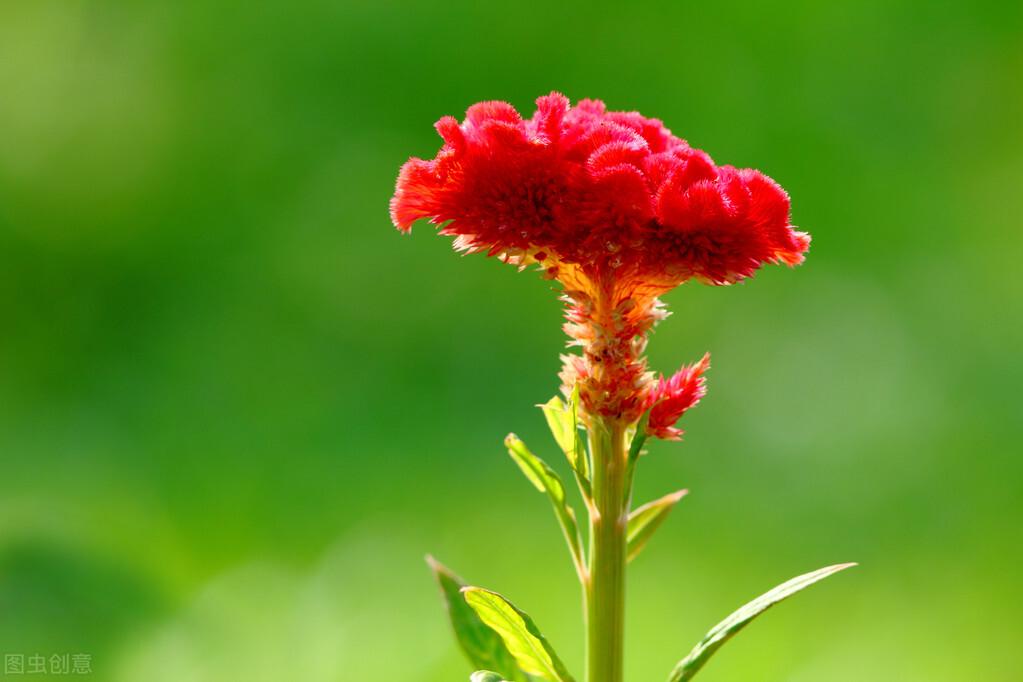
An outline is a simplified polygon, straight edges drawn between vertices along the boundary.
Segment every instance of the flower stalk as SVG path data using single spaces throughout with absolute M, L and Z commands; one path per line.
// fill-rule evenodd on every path
M 623 682 L 625 588 L 628 511 L 630 493 L 627 487 L 628 463 L 624 429 L 620 423 L 596 420 L 590 430 L 590 448 L 594 462 L 593 502 L 589 517 L 590 554 L 585 590 L 586 656 L 586 682 Z

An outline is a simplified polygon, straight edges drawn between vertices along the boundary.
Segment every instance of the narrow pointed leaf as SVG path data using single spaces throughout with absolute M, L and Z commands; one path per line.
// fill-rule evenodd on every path
M 678 664 L 669 677 L 669 682 L 684 682 L 691 680 L 713 654 L 727 641 L 760 614 L 775 604 L 821 580 L 843 570 L 856 565 L 854 562 L 826 567 L 794 578 L 778 586 L 743 606 L 713 628 L 693 650 Z
M 465 587 L 462 591 L 465 600 L 485 624 L 494 630 L 500 637 L 517 662 L 520 669 L 529 674 L 551 682 L 573 682 L 564 665 L 552 648 L 528 615 L 518 609 L 499 594 L 477 587 Z
M 480 670 L 473 673 L 470 678 L 470 682 L 510 682 L 504 679 L 500 674 L 490 671 Z
M 539 407 L 543 412 L 554 439 L 565 455 L 578 479 L 582 488 L 588 493 L 589 487 L 589 464 L 583 442 L 580 437 L 578 416 L 579 402 L 579 388 L 577 384 L 567 405 L 558 395 Z
M 649 409 L 641 418 L 636 427 L 630 446 L 628 459 L 630 464 L 634 464 L 638 459 L 642 451 L 642 448 L 647 439 L 646 429 L 649 418 Z
M 587 498 L 591 497 L 590 479 L 592 466 L 583 440 L 580 436 L 580 423 L 579 418 L 580 404 L 580 386 L 578 382 L 574 386 L 569 407 L 571 417 L 573 440 L 575 452 L 575 460 L 578 464 L 574 468 L 580 486 Z
M 467 584 L 454 573 L 431 556 L 427 556 L 427 561 L 438 583 L 457 642 L 474 668 L 497 672 L 498 677 L 509 682 L 525 682 L 526 676 L 518 667 L 514 657 L 508 650 L 500 636 L 484 623 L 472 608 L 466 602 L 460 590 Z
M 567 502 L 564 485 L 557 473 L 544 462 L 533 454 L 517 436 L 510 434 L 505 438 L 505 444 L 511 457 L 518 465 L 523 473 L 540 492 L 545 492 L 548 496 L 567 542 L 577 571 L 583 571 L 582 542 L 574 511 Z
M 629 514 L 627 530 L 627 560 L 632 561 L 639 553 L 656 530 L 664 521 L 676 503 L 680 501 L 688 492 L 687 490 L 680 490 L 638 507 Z
M 563 401 L 560 396 L 556 396 L 540 406 L 543 412 L 553 437 L 572 465 L 576 467 L 576 452 L 572 430 L 573 426 L 573 420 L 567 405 Z

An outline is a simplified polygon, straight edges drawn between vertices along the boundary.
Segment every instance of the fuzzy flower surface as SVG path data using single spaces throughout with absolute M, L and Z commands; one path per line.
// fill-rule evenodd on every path
M 651 403 L 652 391 L 659 390 L 643 356 L 647 334 L 666 314 L 657 297 L 691 278 L 712 285 L 731 284 L 752 276 L 764 263 L 800 264 L 811 238 L 791 225 L 789 197 L 777 183 L 759 171 L 715 164 L 709 155 L 672 134 L 660 121 L 632 112 L 609 112 L 600 100 L 582 100 L 574 106 L 559 92 L 538 98 L 536 112 L 526 120 L 507 102 L 481 102 L 470 107 L 463 122 L 444 116 L 434 125 L 444 142 L 434 159 L 411 158 L 401 169 L 389 211 L 396 228 L 407 233 L 415 221 L 426 218 L 440 227 L 440 234 L 453 236 L 456 250 L 491 255 L 521 267 L 537 263 L 549 278 L 561 281 L 567 306 L 565 331 L 584 353 L 564 356 L 563 385 L 567 391 L 578 382 L 587 413 L 634 422 Z M 666 426 L 661 432 L 674 438 Z M 667 402 L 660 410 L 669 415 Z
M 684 432 L 675 425 L 686 411 L 695 406 L 706 393 L 706 384 L 703 375 L 710 365 L 710 357 L 709 352 L 697 363 L 683 367 L 670 378 L 660 377 L 648 394 L 649 413 L 646 430 L 649 435 L 668 440 L 679 440 Z
M 633 112 L 609 112 L 599 100 L 582 100 L 573 108 L 562 94 L 554 93 L 538 99 L 535 115 L 526 120 L 507 102 L 483 102 L 469 107 L 463 124 L 450 117 L 441 118 L 435 126 L 445 143 L 433 160 L 411 159 L 402 168 L 391 204 L 391 218 L 398 228 L 407 232 L 415 220 L 426 218 L 442 226 L 441 233 L 454 236 L 456 249 L 503 256 L 516 262 L 532 259 L 556 269 L 563 264 L 594 270 L 622 269 L 668 288 L 693 277 L 712 284 L 728 284 L 750 276 L 764 263 L 800 263 L 810 238 L 789 225 L 789 197 L 776 182 L 756 170 L 715 165 L 710 156 L 675 136 L 659 121 Z

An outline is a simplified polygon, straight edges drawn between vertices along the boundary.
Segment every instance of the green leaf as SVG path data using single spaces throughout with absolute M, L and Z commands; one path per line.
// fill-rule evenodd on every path
M 589 465 L 584 445 L 580 437 L 578 417 L 579 399 L 579 387 L 576 383 L 570 402 L 566 405 L 558 395 L 554 397 L 540 407 L 543 412 L 554 439 L 562 450 L 580 481 L 580 485 L 589 495 Z
M 678 502 L 687 494 L 689 490 L 680 490 L 638 507 L 629 514 L 627 529 L 627 560 L 632 561 L 641 551 L 649 539 L 666 518 L 673 507 Z
M 560 396 L 555 396 L 546 403 L 539 406 L 543 412 L 553 437 L 574 468 L 576 461 L 575 437 L 572 432 L 573 424 L 573 419 L 568 407 L 562 400 Z
M 691 680 L 713 654 L 727 641 L 756 617 L 775 604 L 821 580 L 843 570 L 856 565 L 854 562 L 826 567 L 791 579 L 743 606 L 713 628 L 693 650 L 675 667 L 669 678 L 669 682 L 684 682 Z
M 504 441 L 511 457 L 518 465 L 523 473 L 538 490 L 547 494 L 550 500 L 569 547 L 577 572 L 583 575 L 582 541 L 574 511 L 567 502 L 564 486 L 558 474 L 544 462 L 533 454 L 515 434 L 509 434 Z
M 480 670 L 473 673 L 470 678 L 470 682 L 510 682 L 503 678 L 500 674 L 490 671 L 484 670 Z
M 630 445 L 628 460 L 632 465 L 637 461 L 642 451 L 642 448 L 647 438 L 646 428 L 648 423 L 650 411 L 648 410 L 641 418 L 638 423 Z
M 431 556 L 427 556 L 426 559 L 438 583 L 458 643 L 474 668 L 499 671 L 499 677 L 510 682 L 525 682 L 526 676 L 519 670 L 514 658 L 498 635 L 480 619 L 476 613 L 466 602 L 461 593 L 462 588 L 467 584 L 454 573 Z
M 518 609 L 499 594 L 477 587 L 466 587 L 461 590 L 465 600 L 481 620 L 498 634 L 517 662 L 520 669 L 530 675 L 534 675 L 550 682 L 572 682 L 572 678 L 555 652 L 528 615 Z

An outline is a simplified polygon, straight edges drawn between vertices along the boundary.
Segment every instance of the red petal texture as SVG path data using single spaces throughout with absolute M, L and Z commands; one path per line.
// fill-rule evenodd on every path
M 542 259 L 546 267 L 577 266 L 592 280 L 612 270 L 619 280 L 624 274 L 638 280 L 635 284 L 663 292 L 690 278 L 717 285 L 733 283 L 750 276 L 764 263 L 799 264 L 809 245 L 809 236 L 790 226 L 788 195 L 775 182 L 757 171 L 715 165 L 708 155 L 674 136 L 660 121 L 632 112 L 609 112 L 599 100 L 582 100 L 573 107 L 563 95 L 553 93 L 538 99 L 536 112 L 528 121 L 505 102 L 481 102 L 470 107 L 461 125 L 453 117 L 444 117 L 435 125 L 445 143 L 433 160 L 411 159 L 402 167 L 391 203 L 391 220 L 404 232 L 418 219 L 429 219 L 455 238 L 456 249 L 499 255 L 520 265 Z
M 648 434 L 663 439 L 678 440 L 684 431 L 674 426 L 687 410 L 696 405 L 705 394 L 706 390 L 703 374 L 710 367 L 710 357 L 709 352 L 697 363 L 683 367 L 669 379 L 660 377 L 648 395 L 648 406 L 650 413 L 646 429 Z

